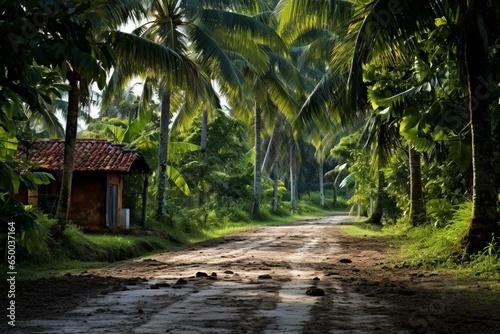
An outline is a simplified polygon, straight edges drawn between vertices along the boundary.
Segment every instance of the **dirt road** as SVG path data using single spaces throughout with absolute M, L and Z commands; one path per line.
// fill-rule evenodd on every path
M 497 311 L 473 305 L 452 289 L 456 284 L 453 277 L 431 272 L 417 273 L 407 269 L 397 269 L 385 263 L 389 255 L 387 245 L 372 238 L 353 238 L 342 234 L 336 225 L 351 221 L 348 216 L 332 216 L 299 222 L 292 225 L 258 228 L 135 261 L 123 261 L 102 269 L 53 281 L 47 280 L 25 289 L 36 289 L 19 302 L 31 303 L 32 311 L 18 317 L 17 326 L 13 333 L 303 333 L 499 333 L 500 317 Z M 50 300 L 43 300 L 43 289 L 49 289 L 56 295 Z

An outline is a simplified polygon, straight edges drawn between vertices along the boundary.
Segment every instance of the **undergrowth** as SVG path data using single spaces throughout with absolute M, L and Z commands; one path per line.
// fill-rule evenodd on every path
M 436 227 L 429 225 L 412 227 L 407 220 L 401 219 L 395 224 L 380 226 L 376 226 L 359 222 L 352 225 L 341 226 L 344 231 L 352 235 L 365 236 L 373 236 L 387 239 L 389 243 L 399 248 L 399 252 L 392 260 L 395 266 L 399 267 L 418 268 L 429 270 L 441 269 L 446 270 L 452 270 L 477 275 L 488 274 L 486 275 L 500 276 L 500 245 L 493 242 L 481 253 L 473 255 L 468 255 L 463 251 L 457 251 L 457 244 L 466 233 L 472 212 L 472 203 L 466 202 L 459 206 L 454 212 L 452 219 L 443 227 Z
M 40 227 L 45 233 L 44 242 L 47 247 L 39 251 L 29 253 L 23 249 L 19 249 L 18 276 L 19 281 L 51 276 L 59 276 L 68 273 L 79 273 L 91 268 L 101 267 L 111 262 L 139 257 L 173 249 L 183 244 L 190 244 L 222 236 L 255 227 L 290 223 L 302 219 L 332 214 L 340 211 L 335 211 L 330 208 L 320 208 L 312 202 L 317 200 L 315 196 L 311 196 L 312 200 L 299 201 L 295 212 L 291 212 L 289 203 L 283 201 L 278 212 L 272 212 L 270 205 L 262 204 L 259 220 L 250 218 L 249 209 L 243 206 L 234 206 L 222 209 L 218 208 L 209 209 L 205 208 L 180 210 L 159 221 L 155 219 L 148 219 L 147 229 L 157 232 L 166 238 L 144 235 L 135 235 L 83 233 L 79 227 L 72 224 L 68 225 L 61 238 L 57 239 L 52 238 L 50 232 L 58 222 L 41 214 L 38 222 Z

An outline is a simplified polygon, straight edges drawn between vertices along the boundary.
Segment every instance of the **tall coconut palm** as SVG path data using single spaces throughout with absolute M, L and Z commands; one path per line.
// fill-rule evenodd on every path
M 40 43 L 38 57 L 41 63 L 46 66 L 60 69 L 61 79 L 69 83 L 68 102 L 63 169 L 60 194 L 56 213 L 56 217 L 59 221 L 60 231 L 64 230 L 67 221 L 70 203 L 72 176 L 77 127 L 77 122 L 81 100 L 85 101 L 88 96 L 88 85 L 95 81 L 101 89 L 105 82 L 107 73 L 114 60 L 107 44 L 107 33 L 132 18 L 138 17 L 144 13 L 140 2 L 120 0 L 111 5 L 96 1 L 90 1 L 86 3 L 60 3 L 52 9 L 57 12 L 47 17 L 48 23 L 42 27 L 48 37 Z
M 498 202 L 495 190 L 496 184 L 493 162 L 490 104 L 498 95 L 498 88 L 487 83 L 487 78 L 491 77 L 498 82 L 498 55 L 489 52 L 500 36 L 500 6 L 497 2 L 473 0 L 453 1 L 428 0 L 424 1 L 408 1 L 396 4 L 390 0 L 368 1 L 358 5 L 350 22 L 351 33 L 346 36 L 346 44 L 333 53 L 334 69 L 349 69 L 347 100 L 351 105 L 358 106 L 365 96 L 362 80 L 363 64 L 374 61 L 390 64 L 395 64 L 402 60 L 413 56 L 420 35 L 435 27 L 435 20 L 439 18 L 455 23 L 457 28 L 451 39 L 457 46 L 460 51 L 457 61 L 462 69 L 462 82 L 468 87 L 469 103 L 468 107 L 471 121 L 473 152 L 473 210 L 468 232 L 461 242 L 462 247 L 471 253 L 483 250 L 492 239 L 492 235 L 500 235 L 499 219 L 497 210 Z M 310 105 L 319 106 L 329 100 L 329 93 L 335 90 L 335 86 L 325 80 L 324 84 L 317 89 L 316 100 Z M 304 13 L 310 0 L 294 0 L 294 6 Z
M 285 45 L 281 42 L 273 50 L 267 45 L 262 45 L 258 47 L 266 56 L 267 64 L 259 64 L 250 59 L 235 54 L 235 63 L 239 66 L 246 79 L 244 87 L 245 95 L 243 100 L 230 99 L 230 104 L 233 110 L 239 117 L 246 118 L 247 123 L 252 122 L 255 155 L 254 174 L 254 195 L 253 216 L 257 217 L 260 215 L 262 171 L 262 152 L 261 141 L 263 124 L 265 130 L 270 132 L 275 122 L 280 120 L 282 114 L 289 120 L 294 120 L 298 109 L 297 101 L 290 87 L 301 87 L 302 83 L 300 75 L 293 64 L 279 53 L 286 53 Z M 249 114 L 246 110 L 252 110 L 254 114 Z
M 114 75 L 114 80 L 111 91 L 118 91 L 123 87 L 125 82 L 135 74 L 146 76 L 145 92 L 150 93 L 154 85 L 161 90 L 159 95 L 162 100 L 162 121 L 158 171 L 159 181 L 157 192 L 157 217 L 164 215 L 165 197 L 168 130 L 169 119 L 171 104 L 167 102 L 172 96 L 174 87 L 181 89 L 188 94 L 192 93 L 205 99 L 204 111 L 209 106 L 218 107 L 211 81 L 212 79 L 218 82 L 223 94 L 232 95 L 244 81 L 243 75 L 234 64 L 229 53 L 238 52 L 248 58 L 259 68 L 270 63 L 264 59 L 265 55 L 259 48 L 261 42 L 267 40 L 279 40 L 274 32 L 267 26 L 251 17 L 236 13 L 234 10 L 240 10 L 250 5 L 244 1 L 236 1 L 227 6 L 217 1 L 188 1 L 156 0 L 151 3 L 150 12 L 154 18 L 137 29 L 135 33 L 173 51 L 188 62 L 196 75 L 185 76 L 186 85 L 173 85 L 172 81 L 165 80 L 164 76 L 169 74 L 166 70 L 155 71 L 142 67 L 133 72 L 130 67 L 120 66 Z M 260 2 L 254 2 L 252 7 L 260 8 Z
M 390 157 L 400 144 L 401 138 L 396 121 L 389 116 L 372 113 L 366 122 L 364 129 L 361 136 L 360 140 L 363 145 L 365 150 L 371 152 L 372 173 L 378 175 L 377 198 L 375 208 L 368 219 L 367 223 L 381 224 L 384 208 L 384 200 L 385 196 L 384 189 L 385 176 L 382 168 L 386 166 Z M 410 204 L 411 208 L 414 205 Z

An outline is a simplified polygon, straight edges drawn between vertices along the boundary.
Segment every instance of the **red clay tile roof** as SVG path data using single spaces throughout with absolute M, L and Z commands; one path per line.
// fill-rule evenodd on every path
M 132 168 L 142 172 L 150 172 L 150 169 L 144 157 L 139 153 L 119 145 L 115 145 L 110 141 L 106 139 L 77 139 L 75 150 L 74 171 L 105 171 L 130 172 Z M 30 161 L 39 163 L 49 170 L 63 170 L 64 144 L 64 140 L 60 139 L 39 139 L 28 152 L 17 151 L 16 157 L 27 156 Z

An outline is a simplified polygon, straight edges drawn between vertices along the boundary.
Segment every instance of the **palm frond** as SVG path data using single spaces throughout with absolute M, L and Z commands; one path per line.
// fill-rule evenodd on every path
M 118 29 L 118 27 L 131 21 L 137 22 L 147 16 L 147 7 L 144 6 L 142 1 L 132 0 L 118 0 L 111 2 L 104 1 L 96 2 L 92 2 L 92 4 L 98 4 L 91 7 L 90 11 L 86 11 L 86 21 L 91 23 L 94 27 L 94 31 L 101 31 L 111 29 Z
M 361 90 L 363 88 L 362 81 L 362 66 L 372 59 L 383 60 L 388 65 L 394 65 L 412 55 L 416 44 L 415 36 L 425 32 L 434 26 L 435 19 L 444 13 L 442 2 L 438 0 L 416 1 L 405 1 L 395 6 L 391 0 L 379 0 L 362 3 L 356 7 L 351 24 L 351 31 L 346 39 L 346 43 L 352 51 L 340 56 L 336 53 L 333 57 L 338 57 L 337 61 L 345 64 L 346 58 L 351 59 L 350 74 L 348 82 L 348 95 L 350 104 L 358 107 L 360 102 L 364 100 L 364 95 Z
M 282 81 L 286 83 L 288 87 L 298 92 L 303 92 L 305 88 L 305 83 L 304 79 L 302 75 L 297 68 L 292 62 L 276 53 L 268 53 L 272 66 L 277 75 Z
M 366 151 L 371 153 L 372 168 L 371 172 L 374 173 L 383 166 L 387 165 L 392 154 L 399 146 L 401 136 L 398 128 L 393 121 L 389 121 L 380 115 L 371 113 L 360 136 L 360 142 Z
M 103 113 L 113 102 L 115 98 L 121 94 L 125 89 L 134 76 L 134 74 L 126 71 L 126 69 L 121 68 L 120 64 L 118 64 L 110 78 L 105 88 L 102 93 L 101 98 L 101 113 Z
M 251 17 L 235 13 L 218 10 L 205 10 L 199 15 L 199 19 L 203 25 L 211 30 L 221 30 L 225 32 L 228 37 L 240 43 L 245 43 L 249 41 L 270 46 L 276 52 L 285 53 L 287 48 L 285 44 L 276 31 L 267 25 Z
M 203 9 L 213 9 L 224 10 L 232 12 L 244 13 L 245 14 L 250 15 L 267 11 L 272 10 L 272 6 L 269 1 L 265 0 L 234 0 L 230 1 L 224 0 L 181 0 L 179 6 L 192 16 L 194 16 L 198 13 Z
M 201 62 L 201 64 L 210 68 L 212 74 L 218 77 L 229 85 L 238 86 L 244 81 L 244 77 L 227 55 L 217 42 L 214 41 L 206 32 L 195 25 L 188 25 L 189 35 L 197 56 Z
M 349 112 L 349 109 L 345 109 L 345 100 L 344 96 L 347 79 L 347 73 L 340 75 L 334 75 L 331 73 L 327 73 L 313 90 L 300 110 L 298 119 L 303 125 L 307 125 L 312 122 L 329 124 L 332 119 L 334 119 L 343 124 L 349 123 L 353 118 L 357 117 L 356 112 Z
M 201 93 L 208 92 L 209 80 L 198 65 L 187 57 L 176 52 L 170 49 L 143 38 L 130 34 L 117 31 L 111 33 L 110 40 L 120 63 L 120 68 L 130 71 L 128 78 L 132 75 L 143 75 L 150 76 L 160 79 L 159 76 L 170 85 L 174 85 L 187 88 L 196 98 Z
M 268 93 L 268 97 L 277 108 L 279 110 L 285 115 L 290 122 L 294 122 L 297 117 L 297 113 L 299 109 L 299 107 L 296 101 L 289 93 L 282 81 L 281 81 L 274 75 L 266 75 L 263 79 L 266 89 Z
M 351 1 L 339 0 L 328 1 L 318 0 L 280 0 L 276 7 L 275 11 L 279 21 L 277 30 L 283 37 L 289 43 L 294 40 L 305 31 L 313 29 L 329 29 L 330 31 L 337 30 L 345 25 L 343 24 L 351 17 L 352 5 Z

